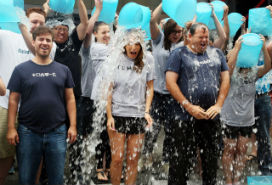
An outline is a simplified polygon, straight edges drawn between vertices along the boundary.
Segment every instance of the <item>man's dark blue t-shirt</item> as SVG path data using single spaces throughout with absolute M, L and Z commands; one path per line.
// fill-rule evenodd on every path
M 220 76 L 221 72 L 229 70 L 226 62 L 225 57 L 221 50 L 212 47 L 208 47 L 206 51 L 202 54 L 196 54 L 191 51 L 185 46 L 182 47 L 178 48 L 172 52 L 168 60 L 167 71 L 172 71 L 178 73 L 179 77 L 177 83 L 180 89 L 183 94 L 192 104 L 197 105 L 201 107 L 206 110 L 216 103 L 217 97 L 219 92 L 220 84 Z M 188 112 L 183 109 L 177 102 L 175 106 L 175 115 L 176 119 L 189 120 L 191 117 Z
M 70 70 L 65 66 L 54 61 L 48 65 L 39 65 L 30 60 L 19 65 L 15 67 L 9 82 L 8 87 L 9 91 L 20 93 L 21 97 L 21 104 L 19 110 L 18 120 L 19 124 L 22 124 L 33 131 L 39 133 L 46 133 L 59 126 L 65 122 L 66 118 L 65 90 L 65 88 L 73 88 L 74 84 Z

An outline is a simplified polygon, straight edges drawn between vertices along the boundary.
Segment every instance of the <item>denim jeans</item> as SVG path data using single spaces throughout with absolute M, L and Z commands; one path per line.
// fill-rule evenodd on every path
M 269 132 L 270 128 L 271 110 L 271 103 L 270 96 L 268 95 L 264 95 L 259 97 L 255 100 L 255 115 L 257 118 L 256 122 L 257 132 L 256 134 L 258 143 L 258 151 L 257 155 L 259 164 L 259 168 L 261 172 L 265 174 L 271 172 L 272 168 L 271 152 L 270 145 L 270 136 Z
M 19 123 L 18 132 L 19 138 L 19 142 L 17 145 L 17 154 L 19 173 L 19 178 L 20 184 L 25 185 L 34 185 L 39 165 L 43 156 L 46 169 L 48 176 L 48 185 L 63 185 L 63 180 L 64 170 L 66 150 L 66 138 L 67 132 L 66 125 L 64 124 L 55 129 L 51 132 L 42 134 L 36 133 L 30 130 L 26 127 Z

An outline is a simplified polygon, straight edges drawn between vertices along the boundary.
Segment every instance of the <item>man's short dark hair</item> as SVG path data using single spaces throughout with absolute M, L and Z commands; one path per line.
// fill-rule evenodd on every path
M 195 23 L 193 24 L 192 24 L 189 31 L 192 36 L 194 35 L 197 29 L 197 28 L 202 27 L 203 27 L 204 30 L 209 31 L 208 27 L 206 27 L 208 26 L 202 23 Z
M 36 40 L 37 37 L 41 35 L 48 34 L 50 34 L 52 37 L 52 41 L 53 39 L 53 33 L 51 29 L 49 27 L 45 26 L 40 26 L 38 27 L 34 30 L 32 34 L 33 40 Z
M 44 10 L 42 8 L 38 7 L 34 7 L 32 8 L 28 8 L 26 12 L 26 16 L 29 17 L 30 14 L 34 12 L 42 15 L 46 18 L 46 14 Z

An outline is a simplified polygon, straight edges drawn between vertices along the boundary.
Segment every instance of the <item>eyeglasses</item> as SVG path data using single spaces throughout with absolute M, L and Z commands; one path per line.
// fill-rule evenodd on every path
M 68 32 L 69 31 L 67 27 L 54 27 L 54 30 L 59 31 Z
M 171 31 L 171 34 L 178 34 L 182 33 L 182 30 L 175 30 Z

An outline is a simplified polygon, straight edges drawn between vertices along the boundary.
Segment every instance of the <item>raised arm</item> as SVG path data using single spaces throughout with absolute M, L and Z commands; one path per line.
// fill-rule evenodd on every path
M 85 38 L 88 25 L 88 19 L 87 10 L 85 5 L 83 1 L 84 0 L 78 0 L 78 7 L 80 20 L 80 24 L 77 27 L 77 32 L 79 40 L 83 40 Z
M 8 124 L 7 139 L 9 144 L 14 145 L 18 144 L 19 142 L 19 137 L 15 126 L 17 110 L 18 110 L 18 106 L 20 98 L 20 94 L 16 92 L 11 92 L 9 96 L 8 116 Z
M 160 30 L 159 29 L 158 24 L 162 11 L 162 3 L 160 3 L 157 8 L 153 11 L 150 23 L 150 27 L 151 35 L 152 40 L 156 40 L 160 34 Z
M 214 47 L 221 49 L 222 49 L 224 44 L 226 40 L 226 35 L 222 26 L 216 15 L 214 11 L 214 8 L 211 4 L 212 10 L 212 14 L 215 24 L 217 31 L 219 37 L 215 40 L 213 46 L 214 44 Z
M 222 48 L 220 48 L 224 51 L 226 50 L 228 43 L 230 35 L 230 30 L 228 18 L 229 7 L 227 6 L 228 5 L 224 6 L 224 17 L 223 15 L 224 28 L 223 28 L 226 35 L 226 39 L 224 43 Z
M 33 41 L 32 37 L 31 33 L 30 33 L 25 25 L 21 23 L 19 23 L 19 27 L 25 42 L 28 48 L 33 54 L 34 56 L 35 54 L 35 49 L 33 45 L 32 44 L 32 39 Z
M 242 37 L 240 36 L 237 40 L 233 49 L 229 52 L 227 57 L 228 61 L 229 73 L 230 76 L 232 76 L 234 68 L 235 68 L 238 55 L 238 54 L 240 50 L 242 41 Z
M 4 83 L 1 77 L 0 78 L 0 96 L 4 96 L 6 93 L 6 88 Z
M 272 51 L 272 47 L 271 42 L 267 48 L 266 46 L 265 39 L 262 35 L 261 38 L 263 40 L 263 44 L 262 49 L 264 56 L 264 65 L 259 67 L 258 72 L 258 77 L 261 77 L 267 73 L 271 68 L 271 59 Z
M 84 47 L 87 48 L 90 46 L 91 42 L 91 38 L 93 31 L 94 25 L 98 18 L 101 12 L 102 8 L 102 0 L 94 0 L 95 2 L 95 6 L 96 8 L 94 13 L 91 17 L 88 22 L 88 26 L 85 39 L 84 40 Z
M 70 125 L 68 131 L 67 136 L 69 140 L 69 143 L 73 143 L 76 139 L 77 134 L 76 123 L 76 106 L 75 99 L 73 91 L 73 88 L 67 88 L 65 89 L 65 93 L 66 107 L 70 123 Z

